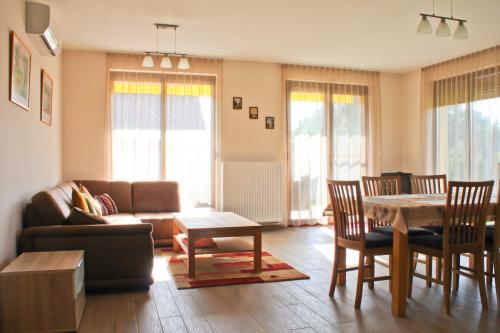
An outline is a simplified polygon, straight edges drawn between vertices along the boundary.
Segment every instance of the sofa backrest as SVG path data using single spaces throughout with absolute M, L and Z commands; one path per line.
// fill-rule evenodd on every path
M 127 182 L 119 181 L 112 181 L 90 180 L 76 180 L 74 181 L 77 185 L 81 184 L 85 186 L 89 191 L 93 195 L 98 195 L 106 193 L 110 195 L 110 196 L 116 204 L 119 212 L 122 213 L 133 213 L 132 192 L 131 183 Z
M 69 182 L 65 183 L 62 183 L 48 190 L 39 192 L 32 197 L 32 203 L 29 209 L 32 209 L 32 213 L 26 222 L 28 226 L 53 225 L 59 225 L 68 223 L 67 219 L 71 211 L 72 203 L 72 191 L 77 185 L 73 182 Z
M 178 183 L 169 181 L 152 181 L 150 182 L 136 182 L 132 183 L 132 195 L 134 212 L 142 213 L 157 212 L 180 212 L 180 205 Z

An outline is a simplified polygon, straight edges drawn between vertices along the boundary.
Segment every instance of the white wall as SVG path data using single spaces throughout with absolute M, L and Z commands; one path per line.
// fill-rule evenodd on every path
M 16 255 L 16 241 L 22 227 L 22 212 L 26 204 L 35 193 L 58 183 L 61 177 L 61 57 L 41 57 L 38 52 L 25 33 L 25 0 L 0 0 L 0 157 L 0 268 Z M 9 34 L 12 29 L 30 47 L 32 54 L 30 97 L 31 110 L 27 111 L 15 105 L 9 101 Z M 52 127 L 40 122 L 40 73 L 42 68 L 47 70 L 54 81 Z
M 387 172 L 402 171 L 403 167 L 402 159 L 403 143 L 401 139 L 403 135 L 402 121 L 406 110 L 402 107 L 401 88 L 401 82 L 402 76 L 399 74 L 393 74 L 381 73 L 380 78 L 381 114 L 381 168 L 382 172 Z

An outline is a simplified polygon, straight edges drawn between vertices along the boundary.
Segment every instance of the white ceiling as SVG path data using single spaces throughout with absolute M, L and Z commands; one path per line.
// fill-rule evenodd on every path
M 179 24 L 177 46 L 178 51 L 194 55 L 257 61 L 322 65 L 369 69 L 393 72 L 403 72 L 500 44 L 500 0 L 454 0 L 454 17 L 468 19 L 467 26 L 471 35 L 468 40 L 458 41 L 451 38 L 440 39 L 432 35 L 422 36 L 415 34 L 420 12 L 432 12 L 432 0 L 176 0 L 40 0 L 50 5 L 66 49 L 143 52 L 156 49 L 156 32 L 153 22 Z M 173 51 L 173 34 L 169 31 L 160 31 L 160 51 Z M 436 14 L 449 15 L 451 0 L 436 0 Z M 431 21 L 435 30 L 438 22 Z

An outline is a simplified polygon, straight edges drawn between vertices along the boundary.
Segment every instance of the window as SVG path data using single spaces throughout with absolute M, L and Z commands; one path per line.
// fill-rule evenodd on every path
M 434 128 L 435 156 L 435 167 L 437 172 L 446 173 L 450 180 L 486 180 L 498 178 L 498 166 L 500 162 L 500 91 L 498 87 L 500 83 L 500 74 L 498 70 L 490 69 L 434 82 L 434 98 L 435 124 Z
M 142 180 L 171 180 L 179 182 L 181 191 L 181 204 L 185 207 L 200 207 L 213 205 L 214 141 L 214 119 L 215 115 L 214 90 L 215 78 L 208 76 L 172 75 L 112 72 L 112 175 L 114 179 L 131 181 Z
M 366 124 L 368 107 L 367 100 L 368 88 L 364 86 L 294 81 L 287 81 L 288 103 L 291 200 L 291 219 L 293 223 L 316 223 L 321 219 L 322 213 L 328 202 L 325 179 L 329 178 L 344 179 L 358 179 L 366 173 L 367 159 L 366 154 L 367 128 Z

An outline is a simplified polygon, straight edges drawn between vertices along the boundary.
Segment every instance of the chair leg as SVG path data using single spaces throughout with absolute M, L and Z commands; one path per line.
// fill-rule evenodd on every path
M 436 257 L 435 259 L 436 261 L 436 269 L 435 278 L 440 281 L 442 281 L 442 275 L 443 277 L 442 270 L 442 265 L 443 263 L 441 258 Z
M 485 284 L 484 265 L 484 254 L 483 252 L 479 252 L 474 254 L 475 275 L 478 282 L 481 300 L 483 310 L 484 309 L 488 309 L 488 303 Z
M 393 264 L 392 255 L 389 255 L 388 260 L 389 258 L 389 264 L 388 262 L 389 266 L 389 275 L 393 276 L 392 272 Z M 390 279 L 389 282 L 389 289 L 392 294 L 392 279 Z
M 432 283 L 432 259 L 433 261 L 432 256 L 428 255 L 425 256 L 426 272 L 426 285 L 427 287 L 431 287 Z
M 413 271 L 415 271 L 417 267 L 419 256 L 418 252 L 417 254 L 416 252 L 413 257 L 414 259 L 412 267 L 413 267 Z
M 486 266 L 485 270 L 488 274 L 486 277 L 486 281 L 487 285 L 491 286 L 492 284 L 493 278 L 492 273 L 493 275 L 493 253 L 491 252 L 487 252 L 486 259 Z
M 364 253 L 360 251 L 359 256 L 358 271 L 357 284 L 355 300 L 355 308 L 358 309 L 360 308 L 363 290 L 364 276 L 364 257 L 365 259 Z
M 459 276 L 458 272 L 460 265 L 460 254 L 455 254 L 451 257 L 453 258 L 453 262 L 452 266 L 454 269 L 452 270 L 453 274 L 453 289 L 454 291 L 458 291 L 459 281 Z
M 493 260 L 495 279 L 496 293 L 497 299 L 497 303 L 500 303 L 500 253 L 496 252 L 493 255 Z
M 409 263 L 408 267 L 409 271 L 408 278 L 408 284 L 407 297 L 410 298 L 412 297 L 412 291 L 413 277 L 413 273 L 415 270 L 415 266 L 413 265 L 414 261 L 416 262 L 414 255 L 414 252 L 410 250 L 409 253 Z
M 375 267 L 374 256 L 367 256 L 366 259 L 366 264 L 369 268 L 367 269 L 365 274 L 366 274 L 367 277 L 374 277 L 375 275 Z M 374 281 L 370 281 L 368 284 L 369 289 L 374 289 Z
M 335 246 L 334 253 L 333 264 L 333 268 L 331 281 L 329 291 L 329 297 L 332 297 L 334 294 L 337 282 L 339 261 L 339 249 L 341 249 L 337 246 Z
M 450 315 L 450 303 L 451 281 L 451 255 L 446 255 L 444 258 L 443 268 L 444 272 L 443 277 L 444 304 L 446 313 Z

